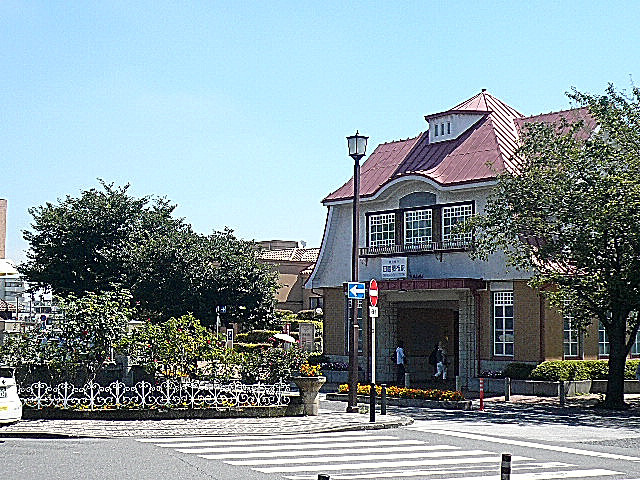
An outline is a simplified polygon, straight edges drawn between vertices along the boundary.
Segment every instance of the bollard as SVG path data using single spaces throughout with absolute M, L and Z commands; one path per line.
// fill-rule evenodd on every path
M 484 410 L 484 380 L 483 378 L 479 378 L 479 410 L 482 411 Z
M 505 402 L 511 401 L 510 400 L 511 388 L 511 384 L 510 377 L 505 377 L 504 381 L 505 397 Z
M 370 416 L 369 422 L 375 422 L 376 406 L 376 396 L 377 392 L 376 390 L 376 386 L 373 382 L 370 385 L 370 406 L 369 410 Z
M 317 480 L 330 480 L 330 476 L 327 474 L 318 474 L 318 476 Z
M 559 398 L 560 406 L 563 407 L 565 406 L 566 396 L 565 388 L 565 384 L 564 380 L 560 380 L 559 385 Z
M 387 394 L 386 390 L 387 386 L 386 384 L 382 384 L 381 387 L 381 415 L 386 415 L 387 405 L 387 398 L 386 394 Z
M 510 480 L 511 476 L 511 454 L 505 454 L 502 454 L 501 470 L 501 474 L 500 479 L 503 480 Z
M 455 378 L 455 387 L 456 391 L 461 391 L 462 389 L 462 379 L 461 377 L 457 375 Z
M 409 388 L 410 384 L 410 375 L 409 373 L 405 373 L 404 378 L 404 386 L 405 388 Z

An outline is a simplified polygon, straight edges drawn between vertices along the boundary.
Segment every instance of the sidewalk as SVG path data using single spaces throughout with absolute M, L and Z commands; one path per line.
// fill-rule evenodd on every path
M 0 425 L 0 437 L 32 437 L 36 438 L 75 437 L 93 437 L 106 438 L 129 437 L 189 436 L 255 435 L 274 435 L 306 433 L 311 434 L 323 432 L 383 429 L 394 428 L 413 423 L 413 419 L 408 416 L 399 414 L 376 415 L 376 423 L 369 422 L 369 413 L 345 413 L 345 403 L 324 401 L 322 395 L 321 407 L 318 416 L 294 417 L 201 419 L 177 420 L 110 421 L 94 420 L 24 420 L 15 424 L 6 426 Z

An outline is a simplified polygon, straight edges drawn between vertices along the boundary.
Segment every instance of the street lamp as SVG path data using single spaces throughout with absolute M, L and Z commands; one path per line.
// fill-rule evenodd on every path
M 353 192 L 353 225 L 352 230 L 353 234 L 352 241 L 352 282 L 358 282 L 359 249 L 358 247 L 359 231 L 359 198 L 360 166 L 359 161 L 365 155 L 368 137 L 360 135 L 357 130 L 355 135 L 347 137 L 349 155 L 354 159 Z M 349 397 L 348 401 L 347 412 L 358 412 L 357 401 L 358 369 L 358 343 L 359 337 L 358 314 L 358 300 L 352 300 L 352 325 L 351 340 L 349 360 Z

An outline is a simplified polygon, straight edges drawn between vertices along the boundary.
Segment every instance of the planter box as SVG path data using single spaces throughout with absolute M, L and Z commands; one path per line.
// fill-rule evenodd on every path
M 387 396 L 387 405 L 396 406 L 430 408 L 438 408 L 460 410 L 470 410 L 471 408 L 472 402 L 468 400 L 458 401 L 443 401 L 420 399 L 410 399 L 391 397 Z M 344 401 L 348 401 L 348 394 L 340 393 L 328 393 L 326 396 L 327 400 Z M 368 396 L 359 395 L 357 398 L 359 403 L 368 404 L 370 400 Z M 377 404 L 381 403 L 381 397 L 377 395 Z
M 529 380 L 511 380 L 511 395 L 518 395 L 553 397 L 558 397 L 560 393 L 560 382 L 541 381 Z M 591 393 L 592 380 L 583 380 L 581 381 L 568 381 L 564 382 L 565 393 L 568 397 L 573 395 Z M 501 378 L 484 378 L 484 392 L 488 393 L 504 395 L 505 391 L 505 379 Z M 477 378 L 471 380 L 469 384 L 469 391 L 479 392 L 479 382 Z
M 624 380 L 624 394 L 640 394 L 640 381 L 636 380 Z M 606 393 L 607 385 L 607 380 L 592 380 L 591 393 Z
M 344 384 L 348 383 L 348 371 L 323 370 L 321 374 L 327 378 L 327 383 L 336 384 Z

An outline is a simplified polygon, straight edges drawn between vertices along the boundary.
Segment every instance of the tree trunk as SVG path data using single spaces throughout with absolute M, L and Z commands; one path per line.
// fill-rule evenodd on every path
M 628 408 L 628 405 L 624 401 L 624 373 L 627 353 L 626 344 L 626 318 L 623 320 L 613 321 L 613 325 L 608 330 L 610 351 L 608 364 L 609 368 L 606 396 L 603 407 L 618 410 Z

